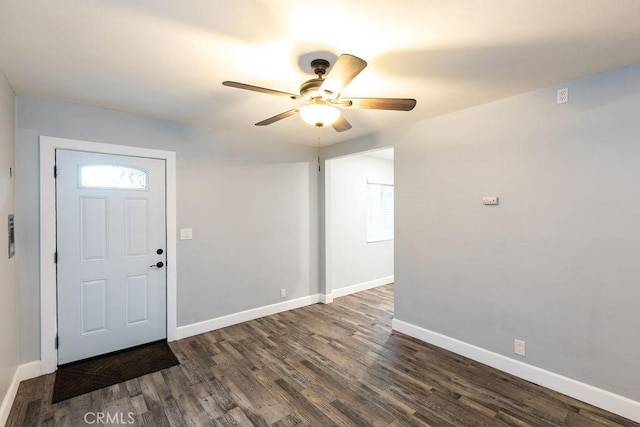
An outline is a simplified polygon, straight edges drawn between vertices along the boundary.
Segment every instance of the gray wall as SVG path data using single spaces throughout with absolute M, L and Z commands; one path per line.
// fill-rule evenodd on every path
M 637 334 L 640 327 L 640 178 L 640 66 L 636 65 L 589 77 L 422 122 L 332 148 L 330 155 L 352 152 L 360 147 L 395 145 L 396 246 L 395 251 L 395 318 L 640 401 L 640 341 Z M 523 359 L 513 353 L 513 338 L 526 340 L 527 356 Z M 570 103 L 556 105 L 556 88 L 568 86 Z M 500 196 L 500 206 L 482 206 L 481 196 Z
M 367 243 L 367 204 L 366 199 L 367 181 L 393 184 L 393 160 L 378 158 L 363 154 L 334 159 L 327 162 L 329 204 L 328 209 L 329 220 L 330 274 L 328 281 L 332 291 L 386 277 L 393 276 L 393 240 Z
M 639 326 L 640 228 L 640 122 L 637 118 L 640 102 L 640 66 L 634 66 L 570 82 L 570 103 L 555 105 L 556 86 L 323 149 L 324 159 L 383 146 L 395 145 L 396 227 L 396 318 L 514 358 L 513 338 L 527 341 L 526 362 L 640 401 L 639 342 L 636 338 Z M 210 131 L 116 112 L 29 97 L 18 97 L 16 147 L 17 171 L 17 199 L 20 361 L 39 359 L 37 138 L 40 134 L 178 151 L 178 226 L 194 228 L 194 241 L 178 242 L 179 326 L 279 301 L 279 290 L 284 279 L 291 298 L 317 292 L 316 248 L 324 239 L 317 240 L 315 150 Z M 479 199 L 486 195 L 500 196 L 500 206 L 482 207 Z
M 22 363 L 40 358 L 39 335 L 39 242 L 38 137 L 42 135 L 177 151 L 177 227 L 193 228 L 193 241 L 178 241 L 178 326 L 184 325 L 282 301 L 279 289 L 287 287 L 287 300 L 318 293 L 317 272 L 317 152 L 315 148 L 262 140 L 256 141 L 244 136 L 219 132 L 108 110 L 26 96 L 17 96 L 16 162 L 19 173 L 15 186 L 20 195 L 16 208 L 21 233 L 17 242 L 21 255 L 18 267 L 20 330 L 20 359 Z
M 8 234 L 6 230 L 7 216 L 14 213 L 14 180 L 9 175 L 9 168 L 13 167 L 14 153 L 14 125 L 15 119 L 14 92 L 0 70 L 0 278 L 0 402 L 5 395 L 16 369 L 18 358 L 17 329 L 16 258 L 8 259 Z

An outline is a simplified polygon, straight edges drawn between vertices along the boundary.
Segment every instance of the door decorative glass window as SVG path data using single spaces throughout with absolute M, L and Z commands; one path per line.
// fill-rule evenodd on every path
M 147 173 L 146 171 L 123 166 L 113 165 L 83 165 L 79 169 L 80 188 L 106 188 L 129 189 L 137 189 L 142 190 L 147 189 Z

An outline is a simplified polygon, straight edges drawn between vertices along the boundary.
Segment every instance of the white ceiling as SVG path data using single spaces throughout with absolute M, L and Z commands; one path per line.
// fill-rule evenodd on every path
M 328 52 L 330 57 L 349 52 L 364 59 L 370 64 L 342 94 L 357 97 L 416 97 L 418 106 L 411 112 L 349 110 L 344 113 L 354 128 L 340 134 L 328 128 L 322 130 L 323 145 L 337 142 L 618 67 L 640 62 L 640 1 L 634 0 L 286 0 L 0 0 L 0 66 L 17 93 L 44 96 L 191 124 L 315 146 L 317 131 L 295 116 L 263 128 L 252 124 L 299 105 L 294 100 L 221 86 L 221 81 L 230 80 L 296 93 L 301 82 L 312 77 L 308 63 L 316 52 Z

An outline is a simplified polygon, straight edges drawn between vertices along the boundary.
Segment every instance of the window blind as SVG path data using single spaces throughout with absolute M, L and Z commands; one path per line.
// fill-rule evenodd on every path
M 373 242 L 389 240 L 393 240 L 394 236 L 394 186 L 389 184 L 369 183 L 367 185 L 367 242 Z

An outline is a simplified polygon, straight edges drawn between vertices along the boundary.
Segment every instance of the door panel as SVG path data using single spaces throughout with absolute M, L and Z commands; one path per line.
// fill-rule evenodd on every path
M 82 282 L 81 287 L 82 335 L 90 334 L 107 330 L 107 313 L 108 309 L 107 304 L 107 280 L 94 280 L 92 281 L 86 281 Z
M 157 255 L 157 248 L 166 252 L 165 195 L 165 165 L 163 160 L 63 150 L 56 150 L 56 191 L 58 272 L 58 334 L 59 338 L 58 363 L 63 364 L 166 338 L 166 270 L 155 266 L 160 261 L 166 264 L 166 253 Z
M 103 260 L 107 259 L 107 251 L 108 237 L 107 223 L 108 203 L 106 198 L 94 198 L 80 197 L 81 212 L 80 223 L 80 234 L 82 249 L 82 261 Z
M 127 279 L 127 298 L 126 302 L 127 306 L 127 326 L 133 325 L 137 323 L 145 322 L 149 320 L 147 311 L 149 298 L 148 295 L 148 275 L 139 275 L 137 276 L 129 276 Z
M 125 233 L 127 242 L 127 257 L 144 256 L 149 254 L 148 240 L 149 240 L 148 231 L 149 214 L 148 205 L 148 201 L 143 199 L 129 199 L 125 201 L 126 211 L 126 229 Z

